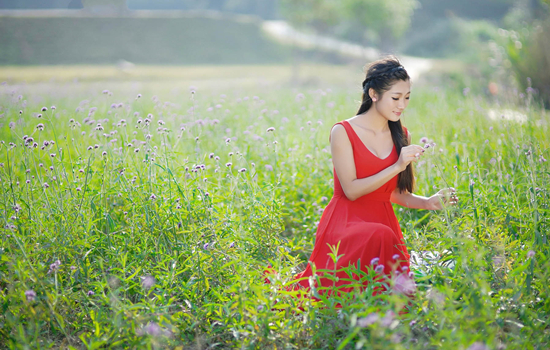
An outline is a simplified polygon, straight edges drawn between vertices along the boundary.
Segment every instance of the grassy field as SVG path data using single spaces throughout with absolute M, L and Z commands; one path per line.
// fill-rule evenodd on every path
M 395 207 L 409 249 L 427 258 L 429 263 L 413 265 L 419 290 L 411 301 L 399 293 L 383 293 L 374 297 L 369 290 L 303 303 L 284 287 L 298 267 L 307 260 L 314 244 L 316 227 L 333 186 L 328 136 L 333 123 L 353 116 L 361 95 L 349 85 L 358 85 L 362 77 L 349 68 L 312 69 L 310 85 L 298 89 L 288 86 L 289 69 L 245 67 L 214 71 L 209 75 L 188 67 L 154 72 L 154 68 L 127 79 L 100 78 L 84 82 L 73 81 L 80 69 L 51 71 L 11 68 L 0 71 L 0 115 L 0 196 L 2 215 L 0 262 L 0 348 L 49 348 L 92 349 L 104 348 L 161 349 L 545 349 L 550 345 L 549 246 L 549 115 L 527 96 L 519 107 L 439 86 L 416 86 L 403 119 L 417 145 L 424 136 L 434 143 L 416 167 L 419 194 L 429 195 L 448 185 L 458 189 L 460 204 L 439 213 Z M 527 122 L 488 119 L 488 115 L 508 115 L 511 108 L 527 116 Z M 270 285 L 264 284 L 262 272 L 269 263 L 278 271 Z M 168 79 L 144 81 L 145 77 L 161 75 Z M 249 81 L 241 80 L 239 72 L 250 72 Z M 267 75 L 264 80 L 253 75 L 261 70 Z M 56 81 L 37 81 L 54 76 Z
M 19 15 L 5 15 L 0 12 L 0 65 L 114 64 L 120 60 L 143 64 L 270 64 L 290 61 L 290 49 L 275 42 L 262 32 L 260 22 L 257 18 L 242 16 L 228 16 L 220 14 L 171 11 L 162 12 L 148 11 L 135 11 L 126 16 L 96 16 L 77 11 L 24 11 Z
M 125 84 L 129 86 L 139 86 L 146 89 L 154 88 L 156 92 L 170 91 L 167 87 L 189 86 L 193 85 L 198 87 L 203 86 L 214 88 L 221 85 L 225 89 L 251 87 L 276 84 L 281 85 L 288 85 L 296 77 L 299 83 L 311 86 L 320 85 L 328 85 L 340 87 L 349 87 L 358 85 L 357 81 L 362 75 L 362 67 L 354 66 L 336 66 L 303 62 L 297 66 L 285 65 L 210 65 L 188 66 L 138 65 L 127 67 L 121 67 L 110 65 L 78 65 L 66 66 L 62 65 L 45 67 L 39 66 L 0 66 L 0 81 L 15 85 L 27 84 L 36 85 L 67 83 L 91 83 L 76 85 L 75 88 L 87 88 L 92 83 L 108 84 L 124 90 L 125 86 L 117 86 L 116 84 Z

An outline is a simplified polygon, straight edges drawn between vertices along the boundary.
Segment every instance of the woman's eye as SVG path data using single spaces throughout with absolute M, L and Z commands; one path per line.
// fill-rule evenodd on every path
M 411 98 L 409 97 L 405 98 L 408 100 Z
M 397 98 L 391 98 L 396 101 L 400 99 Z

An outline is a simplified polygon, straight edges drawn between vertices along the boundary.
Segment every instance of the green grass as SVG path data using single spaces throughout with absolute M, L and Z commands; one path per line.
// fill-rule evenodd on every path
M 19 86 L 23 84 L 40 85 L 47 85 L 53 83 L 71 83 L 76 82 L 89 84 L 77 84 L 70 89 L 81 89 L 90 87 L 92 83 L 113 86 L 125 90 L 137 85 L 154 93 L 161 91 L 170 91 L 165 87 L 180 88 L 184 87 L 186 91 L 190 85 L 194 85 L 198 88 L 205 87 L 224 90 L 233 88 L 254 87 L 273 84 L 280 85 L 287 85 L 293 78 L 293 66 L 279 63 L 274 65 L 200 65 L 188 66 L 136 65 L 132 68 L 122 69 L 112 65 L 73 65 L 39 66 L 0 66 L 0 81 Z M 356 86 L 355 80 L 360 78 L 363 73 L 360 67 L 341 66 L 306 62 L 302 62 L 298 69 L 297 77 L 301 83 L 308 85 Z
M 498 107 L 482 99 L 439 87 L 415 87 L 404 121 L 417 144 L 424 135 L 436 144 L 417 166 L 418 194 L 429 195 L 448 184 L 458 189 L 460 205 L 438 213 L 395 207 L 409 250 L 445 252 L 432 266 L 417 267 L 418 292 L 412 301 L 398 294 L 384 293 L 375 297 L 368 291 L 304 302 L 300 311 L 297 298 L 281 287 L 292 277 L 293 269 L 307 259 L 315 241 L 314 231 L 333 186 L 328 137 L 331 125 L 354 114 L 360 94 L 345 88 L 298 89 L 269 84 L 243 87 L 216 85 L 189 93 L 188 86 L 158 85 L 156 92 L 137 84 L 119 85 L 106 81 L 100 84 L 0 86 L 0 153 L 0 201 L 2 217 L 0 261 L 0 348 L 140 348 L 213 349 L 222 348 L 267 349 L 466 349 L 478 341 L 493 349 L 543 349 L 549 347 L 549 248 L 547 239 L 549 218 L 549 166 L 549 146 L 548 113 L 533 105 L 517 107 L 530 117 L 524 125 L 487 120 L 487 110 Z M 278 272 L 271 285 L 264 285 L 262 271 L 269 262 Z M 356 321 L 374 313 L 384 319 L 364 328 Z M 31 136 L 39 145 L 35 148 L 24 147 L 23 135 Z M 152 113 L 150 126 L 143 122 Z M 41 149 L 44 141 L 56 141 Z M 113 95 L 100 92 L 108 87 Z M 399 314 L 407 304 L 408 313 Z
M 259 22 L 251 19 L 236 19 L 226 16 L 213 16 L 187 14 L 176 17 L 80 17 L 19 17 L 0 16 L 0 65 L 113 64 L 121 60 L 142 64 L 271 64 L 291 59 L 289 49 L 274 42 L 263 33 Z

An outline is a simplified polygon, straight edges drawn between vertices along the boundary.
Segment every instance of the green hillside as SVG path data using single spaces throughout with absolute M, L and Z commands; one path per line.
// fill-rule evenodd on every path
M 262 33 L 258 21 L 242 19 L 238 20 L 227 17 L 204 16 L 168 17 L 138 17 L 134 16 L 114 17 L 29 17 L 0 16 L 0 65 L 76 64 L 110 64 L 122 59 L 135 63 L 150 64 L 257 64 L 288 61 L 288 49 L 273 42 Z

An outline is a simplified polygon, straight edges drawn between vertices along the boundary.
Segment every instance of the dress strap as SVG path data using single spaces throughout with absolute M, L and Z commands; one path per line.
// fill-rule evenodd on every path
M 351 126 L 348 121 L 344 120 L 333 125 L 333 127 L 337 125 L 342 125 L 345 129 L 349 140 L 351 144 L 353 149 L 356 149 L 355 145 L 357 141 L 356 138 L 358 138 L 357 134 L 355 132 Z M 329 143 L 330 141 L 330 135 L 329 137 Z

